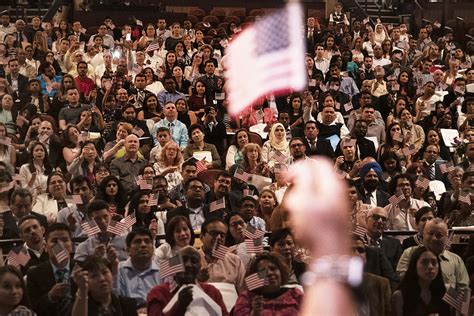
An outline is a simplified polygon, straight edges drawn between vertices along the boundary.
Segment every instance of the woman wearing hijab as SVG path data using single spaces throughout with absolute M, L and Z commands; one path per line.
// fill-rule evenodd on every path
M 384 25 L 380 23 L 378 23 L 375 27 L 375 32 L 374 37 L 375 43 L 376 41 L 379 45 L 383 45 L 382 44 L 385 39 L 389 39 L 386 29 Z
M 288 158 L 289 154 L 289 144 L 286 138 L 286 133 L 283 124 L 279 123 L 274 123 L 271 128 L 269 135 L 269 140 L 264 143 L 262 149 L 262 161 L 266 163 L 271 167 L 272 167 L 281 160 L 281 154 Z

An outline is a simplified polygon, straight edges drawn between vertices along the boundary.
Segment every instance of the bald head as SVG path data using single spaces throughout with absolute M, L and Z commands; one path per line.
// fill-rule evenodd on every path
M 426 223 L 423 233 L 423 244 L 434 253 L 437 255 L 441 254 L 443 252 L 448 236 L 448 226 L 441 218 L 436 218 Z
M 128 135 L 125 139 L 125 145 L 124 143 L 126 153 L 130 156 L 134 156 L 137 154 L 139 147 L 139 139 L 136 135 L 132 134 L 130 135 Z

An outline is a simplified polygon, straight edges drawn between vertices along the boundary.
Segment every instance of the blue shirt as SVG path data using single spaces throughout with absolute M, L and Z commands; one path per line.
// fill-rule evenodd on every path
M 188 144 L 188 131 L 186 125 L 178 120 L 177 119 L 171 122 L 165 118 L 161 120 L 154 125 L 152 129 L 151 134 L 154 140 L 155 146 L 159 144 L 159 143 L 156 137 L 156 132 L 159 127 L 165 127 L 170 129 L 171 134 L 173 141 L 177 143 L 180 148 L 185 148 Z
M 157 94 L 157 98 L 160 106 L 163 107 L 168 103 L 170 102 L 175 103 L 179 99 L 185 99 L 185 95 L 182 93 L 177 91 L 173 92 L 169 92 L 166 90 L 162 90 Z
M 146 299 L 148 294 L 151 290 L 153 288 L 161 283 L 158 264 L 151 260 L 150 268 L 144 271 L 139 271 L 134 268 L 131 261 L 131 257 L 126 260 L 119 263 L 116 287 L 117 294 L 122 296 L 129 297 L 136 299 L 138 306 L 146 304 Z
M 58 90 L 54 88 L 51 87 L 51 90 L 48 92 L 46 81 L 43 80 L 43 76 L 41 75 L 40 75 L 36 77 L 40 82 L 41 90 L 42 94 L 46 94 L 47 95 L 51 98 L 53 98 L 55 94 L 56 94 Z M 53 83 L 61 83 L 62 79 L 62 76 L 56 75 L 52 80 Z

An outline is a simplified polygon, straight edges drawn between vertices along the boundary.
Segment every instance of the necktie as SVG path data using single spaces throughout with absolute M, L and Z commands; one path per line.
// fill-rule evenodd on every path
M 144 92 L 142 91 L 138 91 L 138 103 L 141 105 L 143 105 L 144 97 Z
M 313 151 L 315 148 L 315 140 L 314 139 L 310 139 L 310 147 Z
M 430 166 L 429 169 L 429 176 L 430 180 L 434 180 L 435 176 L 435 168 L 434 164 Z
M 174 123 L 168 123 L 168 127 L 170 131 L 170 134 L 173 135 L 173 131 Z

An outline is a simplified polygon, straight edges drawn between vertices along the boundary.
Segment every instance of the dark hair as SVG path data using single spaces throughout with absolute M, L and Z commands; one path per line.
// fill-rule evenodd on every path
M 167 224 L 166 228 L 165 237 L 165 241 L 172 247 L 176 245 L 176 243 L 174 239 L 174 232 L 177 226 L 182 222 L 184 222 L 187 226 L 190 231 L 191 238 L 190 243 L 191 247 L 193 245 L 195 240 L 195 236 L 194 231 L 189 219 L 187 217 L 178 215 L 171 218 Z
M 132 231 L 127 234 L 126 239 L 126 246 L 129 247 L 130 247 L 133 240 L 136 236 L 148 236 L 153 242 L 153 237 L 151 232 L 148 228 L 141 226 L 136 226 Z
M 201 226 L 201 239 L 203 235 L 207 233 L 207 226 L 215 222 L 219 222 L 227 226 L 226 222 L 221 218 L 215 216 L 211 216 L 205 220 Z
M 192 133 L 195 129 L 199 129 L 205 136 L 206 132 L 205 128 L 202 124 L 198 123 L 195 123 L 190 126 L 188 130 L 188 136 L 191 143 L 193 143 L 192 139 L 191 138 Z
M 62 172 L 60 171 L 56 171 L 52 172 L 48 177 L 47 180 L 47 184 L 48 188 L 51 181 L 51 178 L 55 176 L 57 176 L 61 177 L 64 182 L 67 183 L 66 178 Z
M 33 197 L 31 191 L 25 188 L 17 188 L 11 193 L 10 202 L 12 205 L 14 201 L 17 196 L 19 196 L 22 198 L 24 198 L 29 197 L 33 203 Z
M 430 250 L 424 246 L 420 246 L 412 253 L 407 270 L 400 284 L 399 289 L 402 293 L 403 301 L 403 315 L 410 315 L 413 311 L 413 307 L 418 305 L 421 300 L 420 293 L 421 295 L 421 289 L 418 282 L 417 263 L 422 254 Z M 432 282 L 430 286 L 431 297 L 430 306 L 434 305 L 443 304 L 441 299 L 446 291 L 443 279 L 439 257 L 435 255 L 438 262 L 438 273 L 436 278 Z
M 111 271 L 112 271 L 112 267 L 110 262 L 107 259 L 100 257 L 89 255 L 82 262 L 78 262 L 79 266 L 86 271 L 91 272 L 97 272 L 106 267 Z
M 40 224 L 38 225 L 43 226 L 38 217 L 34 215 L 30 214 L 28 215 L 26 215 L 21 218 L 20 219 L 17 226 L 19 229 L 20 227 L 25 221 L 30 220 L 35 220 Z
M 432 212 L 434 215 L 434 211 L 431 207 L 427 206 L 423 206 L 425 207 L 421 207 L 417 212 L 416 210 L 415 217 L 415 221 L 417 225 L 420 221 L 423 215 L 428 214 L 426 213 Z
M 275 243 L 281 240 L 286 238 L 287 236 L 291 236 L 294 240 L 294 237 L 290 229 L 288 228 L 284 228 L 282 229 L 276 230 L 272 232 L 269 238 L 268 242 L 270 246 L 270 247 L 274 247 Z
M 100 168 L 104 168 L 108 170 L 108 171 L 110 175 L 110 169 L 108 164 L 104 162 L 99 162 L 95 164 L 94 163 L 93 173 L 96 174 Z
M 232 217 L 238 216 L 243 219 L 243 217 L 239 212 L 235 211 L 232 211 L 226 215 L 225 219 L 224 219 L 227 226 L 228 227 L 230 227 L 230 221 Z M 228 229 L 225 240 L 225 246 L 232 246 L 236 244 L 236 242 L 230 232 L 230 229 Z
M 246 276 L 253 274 L 258 272 L 258 266 L 259 262 L 263 260 L 267 260 L 275 264 L 279 268 L 281 276 L 281 285 L 285 285 L 288 281 L 290 276 L 290 269 L 287 265 L 282 257 L 278 254 L 265 251 L 259 254 L 252 258 L 250 262 L 248 263 L 248 267 L 246 272 Z
M 247 129 L 246 129 L 240 128 L 242 129 L 239 129 L 235 132 L 234 137 L 232 144 L 233 145 L 237 147 L 238 148 L 239 148 L 238 143 L 238 138 L 237 138 L 239 133 L 244 132 L 247 134 L 247 138 L 249 139 L 249 133 Z
M 50 161 L 48 151 L 46 147 L 43 143 L 34 141 L 31 145 L 30 143 L 29 147 L 30 149 L 28 153 L 29 155 L 28 164 L 28 168 L 31 173 L 36 172 L 36 169 L 34 165 L 33 150 L 38 145 L 42 147 L 44 151 L 45 155 L 43 162 L 44 170 L 44 174 L 48 176 L 53 171 L 53 167 Z
M 78 175 L 74 177 L 69 181 L 69 187 L 72 193 L 74 191 L 74 187 L 77 185 L 79 185 L 85 182 L 90 190 L 91 188 L 92 190 L 92 186 L 90 182 L 89 178 L 86 177 L 82 175 Z
M 67 224 L 61 223 L 54 223 L 50 225 L 49 225 L 46 230 L 45 233 L 45 240 L 47 241 L 49 237 L 50 234 L 56 231 L 67 231 L 69 238 L 72 238 L 71 232 L 69 227 Z
M 138 214 L 138 210 L 139 202 L 141 197 L 147 195 L 147 197 L 150 193 L 150 190 L 138 190 L 140 191 L 136 191 L 130 198 L 129 209 L 129 213 L 135 213 L 136 216 Z
M 196 160 L 194 159 L 189 159 L 185 161 L 184 161 L 181 167 L 182 170 L 186 169 L 184 168 L 188 166 L 196 167 Z
M 184 184 L 184 187 L 185 191 L 189 189 L 188 188 L 191 182 L 196 181 L 200 182 L 205 188 L 205 184 L 201 179 L 197 178 L 190 178 L 192 179 L 188 179 Z
M 388 188 L 389 192 L 391 195 L 395 194 L 396 190 L 397 183 L 399 179 L 408 179 L 410 183 L 412 191 L 413 192 L 415 185 L 415 180 L 413 176 L 407 173 L 401 173 L 394 176 L 389 183 Z
M 385 162 L 390 159 L 394 159 L 396 162 L 396 168 L 395 166 L 396 171 L 400 173 L 402 172 L 402 168 L 400 159 L 396 153 L 392 151 L 388 150 L 386 150 L 379 159 L 380 161 L 379 163 L 383 171 L 387 171 L 385 167 Z
M 95 199 L 103 200 L 109 203 L 110 197 L 106 193 L 106 189 L 107 185 L 110 181 L 114 181 L 117 185 L 118 190 L 115 198 L 115 202 L 117 205 L 117 212 L 123 215 L 119 210 L 123 210 L 127 202 L 127 196 L 126 191 L 123 186 L 120 180 L 116 176 L 109 175 L 104 178 L 99 184 L 96 195 L 95 194 Z
M 15 267 L 11 265 L 7 265 L 0 267 L 0 280 L 5 274 L 10 273 L 16 276 L 19 280 L 22 291 L 23 292 L 21 300 L 17 306 L 21 305 L 26 307 L 29 308 L 30 306 L 29 298 L 28 297 L 26 288 L 26 284 L 23 278 L 23 276 L 20 270 Z
M 108 210 L 109 205 L 108 204 L 108 203 L 103 200 L 97 199 L 93 199 L 87 206 L 87 215 L 89 218 L 92 214 L 92 213 L 103 210 L 103 209 Z

